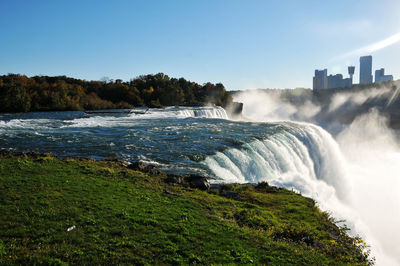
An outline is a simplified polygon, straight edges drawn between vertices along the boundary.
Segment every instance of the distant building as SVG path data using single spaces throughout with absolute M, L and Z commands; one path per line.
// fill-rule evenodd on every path
M 338 88 L 342 88 L 343 86 L 343 75 L 341 74 L 337 74 L 335 75 L 329 75 L 328 78 L 328 89 Z
M 382 68 L 380 69 L 375 71 L 375 83 L 380 82 L 388 81 L 392 81 L 393 80 L 393 76 L 391 75 L 385 75 L 385 73 L 383 72 L 385 72 L 384 68 Z
M 349 66 L 348 69 L 348 73 L 350 77 L 351 82 L 350 85 L 350 87 L 353 83 L 353 76 L 355 71 L 355 67 L 353 66 Z
M 337 74 L 335 75 L 329 75 L 328 78 L 328 89 L 342 88 L 351 87 L 352 85 L 352 80 L 351 78 L 347 78 L 343 79 L 343 75 L 341 74 Z
M 315 90 L 322 89 L 326 89 L 328 86 L 327 69 L 323 69 L 325 70 L 315 70 L 315 75 L 313 78 L 313 89 Z
M 346 78 L 342 80 L 342 88 L 352 87 L 351 86 L 353 85 L 352 78 Z
M 315 75 L 313 79 L 313 88 L 314 90 L 323 89 L 327 89 L 342 88 L 351 87 L 353 83 L 352 82 L 352 76 L 354 73 L 354 68 L 356 67 L 349 67 L 350 78 L 347 78 L 343 79 L 343 75 L 341 74 L 331 75 L 327 76 L 327 69 L 321 70 L 315 70 Z M 352 68 L 352 72 L 351 73 L 350 68 Z
M 360 58 L 360 84 L 370 84 L 373 82 L 372 71 L 372 56 L 363 56 L 361 57 Z
M 346 88 L 353 86 L 353 78 L 355 71 L 355 66 L 348 66 L 348 70 L 349 78 L 343 78 L 342 74 L 331 75 L 327 76 L 327 69 L 321 70 L 315 70 L 315 75 L 313 78 L 313 90 L 324 89 Z M 372 56 L 361 56 L 360 59 L 360 84 L 373 84 L 372 67 Z M 380 69 L 375 71 L 375 83 L 379 82 L 390 81 L 394 80 L 392 75 L 385 75 L 384 67 Z

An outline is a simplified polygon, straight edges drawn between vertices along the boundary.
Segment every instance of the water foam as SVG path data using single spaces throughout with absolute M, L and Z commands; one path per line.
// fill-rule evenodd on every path
M 141 120 L 146 119 L 185 118 L 207 118 L 224 119 L 228 119 L 228 116 L 225 110 L 221 107 L 182 107 L 178 108 L 172 107 L 168 107 L 164 109 L 150 109 L 144 114 L 137 114 L 133 113 L 126 116 L 100 116 L 98 115 L 90 117 L 79 118 L 69 121 L 65 121 L 65 125 L 63 127 L 114 127 L 118 126 L 127 127 L 134 126 L 136 122 Z
M 168 107 L 164 109 L 150 109 L 144 114 L 133 114 L 129 116 L 131 117 L 140 119 L 141 118 L 151 119 L 164 118 L 211 118 L 224 119 L 228 119 L 228 116 L 225 110 L 221 107 L 217 106 L 218 107 L 181 107 L 177 108 L 173 107 Z
M 49 123 L 53 120 L 47 119 L 13 119 L 8 121 L 4 121 L 0 120 L 0 129 L 36 129 L 47 128 Z
M 238 148 L 230 148 L 222 152 L 219 152 L 214 155 L 207 157 L 203 163 L 207 166 L 218 179 L 216 182 L 234 182 L 241 183 L 248 182 L 255 183 L 263 181 L 267 181 L 275 185 L 296 189 L 309 196 L 316 197 L 318 193 L 324 193 L 315 187 L 316 185 L 320 187 L 326 185 L 323 190 L 335 191 L 340 198 L 345 198 L 347 190 L 345 179 L 344 163 L 342 162 L 339 147 L 330 135 L 320 127 L 311 124 L 293 123 L 283 123 L 285 130 L 276 133 L 263 140 L 256 140 L 249 143 L 245 144 Z
M 209 118 L 213 118 L 228 119 L 228 116 L 225 110 L 221 107 L 205 107 L 201 108 L 187 108 L 183 110 L 180 110 L 178 114 L 179 116 L 188 117 L 194 117 Z

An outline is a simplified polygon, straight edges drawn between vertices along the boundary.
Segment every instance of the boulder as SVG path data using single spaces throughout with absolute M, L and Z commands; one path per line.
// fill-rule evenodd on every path
M 197 188 L 203 190 L 209 190 L 210 188 L 210 184 L 208 180 L 205 177 L 196 175 L 190 175 L 187 179 L 187 180 L 189 184 L 192 188 Z
M 145 169 L 145 171 L 151 174 L 152 175 L 160 175 L 165 173 L 160 169 L 157 167 L 153 165 L 148 165 Z
M 226 110 L 229 116 L 234 118 L 241 117 L 242 115 L 243 107 L 243 103 L 237 102 L 231 102 L 226 108 Z
M 183 177 L 179 175 L 172 174 L 168 174 L 166 179 L 164 181 L 169 184 L 182 184 L 183 182 Z
M 147 163 L 140 161 L 136 162 L 134 162 L 129 165 L 128 166 L 129 169 L 140 171 L 148 173 L 152 175 L 159 175 L 164 174 L 164 172 L 156 166 L 147 164 Z
M 139 161 L 131 163 L 128 167 L 129 169 L 141 171 L 145 171 L 145 170 L 148 165 L 145 163 L 141 161 Z

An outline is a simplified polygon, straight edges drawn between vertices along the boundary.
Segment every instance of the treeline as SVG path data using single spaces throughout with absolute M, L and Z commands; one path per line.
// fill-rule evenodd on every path
M 202 85 L 180 78 L 172 78 L 162 73 L 142 75 L 127 82 L 121 80 L 91 81 L 76 79 L 64 76 L 40 76 L 28 77 L 24 75 L 12 74 L 0 76 L 0 112 L 58 111 L 75 110 L 89 110 L 112 109 L 140 107 L 145 106 L 159 108 L 166 106 L 201 106 L 209 103 L 224 107 L 232 102 L 232 98 L 221 83 L 214 84 L 206 83 Z

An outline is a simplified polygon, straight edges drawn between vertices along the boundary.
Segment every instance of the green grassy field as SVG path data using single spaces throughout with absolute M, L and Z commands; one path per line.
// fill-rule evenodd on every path
M 183 185 L 170 185 L 165 183 L 163 175 L 154 176 L 128 169 L 118 162 L 98 161 L 83 159 L 70 159 L 62 160 L 52 157 L 6 156 L 0 156 L 0 264 L 128 264 L 244 264 L 248 263 L 276 265 L 294 264 L 301 265 L 341 265 L 345 264 L 362 265 L 370 263 L 361 240 L 349 237 L 344 228 L 338 228 L 328 214 L 320 211 L 313 200 L 284 189 L 275 189 L 265 184 L 255 187 L 248 185 L 225 185 L 218 190 L 202 191 Z

